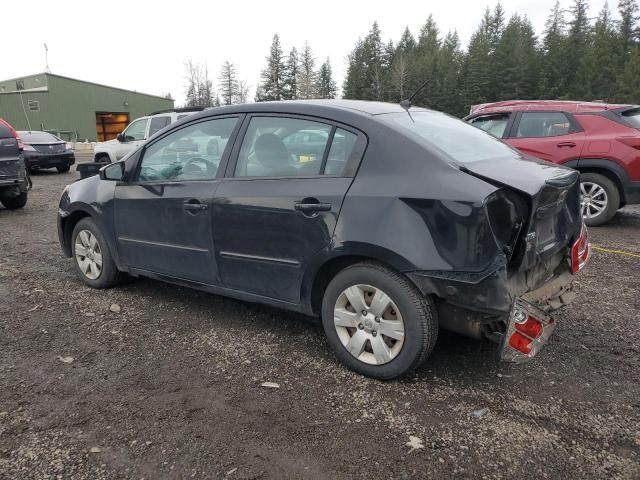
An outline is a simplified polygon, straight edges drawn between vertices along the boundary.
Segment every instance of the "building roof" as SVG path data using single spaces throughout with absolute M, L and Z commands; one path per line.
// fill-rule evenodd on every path
M 89 81 L 74 78 L 50 73 L 48 71 L 39 73 L 28 75 L 2 80 L 0 80 L 0 84 L 40 76 L 61 78 L 60 79 L 78 82 L 119 91 L 152 97 L 166 99 L 163 96 L 145 93 L 127 89 L 111 86 Z M 31 88 L 23 90 L 19 90 L 4 92 L 1 93 L 8 94 L 22 92 L 26 93 L 36 91 L 47 91 L 46 87 L 40 87 L 36 88 Z

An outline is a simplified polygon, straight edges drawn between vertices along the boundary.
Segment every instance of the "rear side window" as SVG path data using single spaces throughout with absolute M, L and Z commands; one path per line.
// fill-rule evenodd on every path
M 463 163 L 469 163 L 490 158 L 500 158 L 513 157 L 517 155 L 513 149 L 495 137 L 465 122 L 443 113 L 433 111 L 431 112 L 416 112 L 381 115 L 403 129 L 409 134 L 427 144 L 428 147 L 437 149 L 456 161 Z
M 280 177 L 321 175 L 323 167 L 323 159 L 331 136 L 332 126 L 324 123 L 295 118 L 275 117 L 253 117 L 244 137 L 235 170 L 235 177 Z
M 504 134 L 509 121 L 509 114 L 498 114 L 494 115 L 488 115 L 474 118 L 471 122 L 472 125 L 481 129 L 489 133 L 498 138 L 502 138 Z
M 170 124 L 170 116 L 162 116 L 160 117 L 155 117 L 151 119 L 149 129 L 149 137 L 150 137 L 159 131 L 166 126 Z
M 538 137 L 549 137 L 565 135 L 571 133 L 572 127 L 570 120 L 564 113 L 558 112 L 524 112 L 521 117 L 516 134 L 517 137 L 527 138 Z
M 628 110 L 622 113 L 621 115 L 628 124 L 634 128 L 640 128 L 640 108 L 635 108 L 637 109 Z

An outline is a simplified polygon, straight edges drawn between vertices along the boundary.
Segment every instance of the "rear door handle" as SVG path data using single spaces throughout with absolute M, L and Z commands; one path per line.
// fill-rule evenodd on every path
M 559 147 L 565 147 L 572 148 L 576 147 L 576 143 L 572 142 L 561 142 L 556 145 Z
M 332 209 L 332 205 L 328 203 L 309 203 L 295 202 L 294 209 L 299 211 L 306 212 L 316 212 L 329 211 Z
M 188 199 L 183 204 L 183 209 L 188 212 L 194 213 L 208 209 L 208 205 L 199 201 L 198 199 Z

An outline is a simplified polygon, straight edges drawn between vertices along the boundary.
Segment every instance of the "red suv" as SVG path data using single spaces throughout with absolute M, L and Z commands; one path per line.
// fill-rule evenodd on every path
M 524 101 L 504 101 L 473 106 L 470 114 L 464 120 L 502 139 L 525 154 L 574 168 L 581 173 L 582 211 L 586 224 L 592 226 L 600 225 L 611 219 L 619 208 L 627 204 L 640 204 L 640 105 L 630 105 L 561 101 Z

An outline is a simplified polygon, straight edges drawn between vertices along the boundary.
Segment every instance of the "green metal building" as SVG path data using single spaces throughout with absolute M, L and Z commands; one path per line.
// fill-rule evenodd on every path
M 101 141 L 113 138 L 132 120 L 155 111 L 174 108 L 174 100 L 166 98 L 74 79 L 49 73 L 41 73 L 0 82 L 0 115 L 18 130 L 44 130 L 56 133 L 67 140 L 92 141 Z

